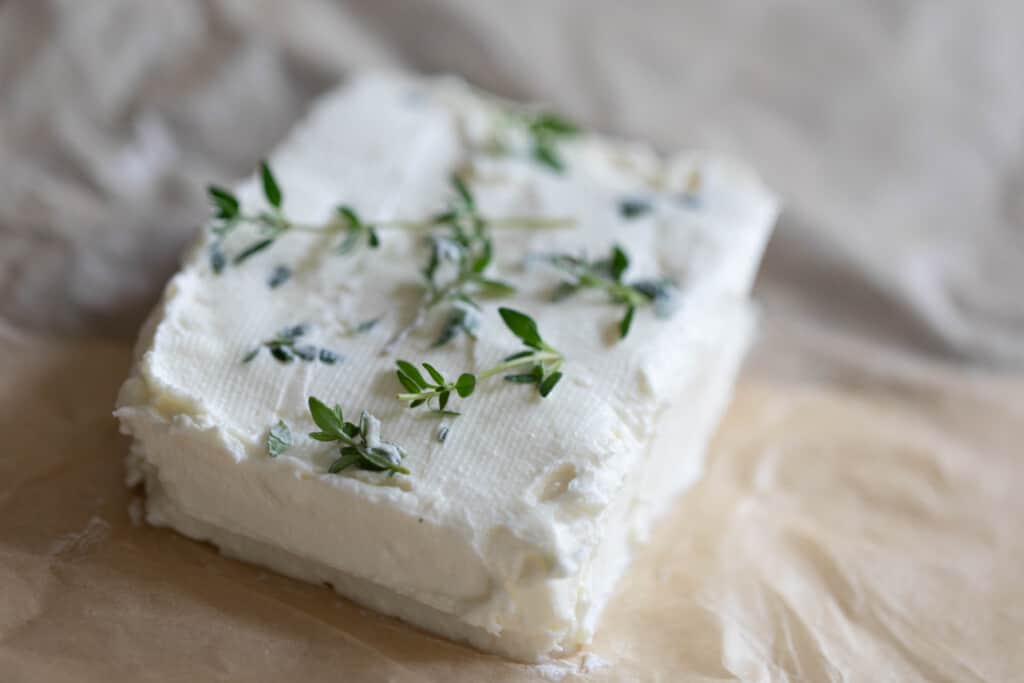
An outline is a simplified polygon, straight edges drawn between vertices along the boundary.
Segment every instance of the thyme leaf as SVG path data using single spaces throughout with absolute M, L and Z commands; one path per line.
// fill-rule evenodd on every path
M 338 444 L 338 456 L 328 468 L 328 473 L 335 474 L 351 467 L 372 471 L 386 471 L 390 474 L 409 474 L 409 470 L 400 464 L 407 455 L 402 446 L 381 439 L 381 422 L 366 410 L 362 412 L 358 423 L 346 422 L 340 404 L 331 408 L 316 397 L 310 396 L 308 400 L 308 410 L 319 431 L 309 433 L 310 438 L 323 442 L 333 442 Z
M 568 120 L 556 114 L 548 112 L 542 112 L 533 114 L 520 114 L 521 125 L 525 126 L 526 131 L 531 139 L 532 156 L 539 163 L 558 173 L 563 173 L 567 166 L 558 150 L 559 143 L 565 139 L 578 135 L 580 131 L 577 126 Z
M 329 349 L 308 344 L 302 344 L 298 342 L 308 331 L 308 325 L 301 324 L 283 328 L 271 339 L 265 340 L 244 355 L 242 359 L 242 363 L 249 363 L 257 357 L 262 349 L 266 348 L 274 359 L 283 364 L 289 363 L 297 358 L 306 362 L 311 362 L 318 359 L 322 363 L 331 365 L 344 361 L 343 356 Z
M 266 444 L 268 455 L 271 457 L 276 457 L 289 449 L 292 445 L 292 435 L 289 427 L 283 420 L 279 420 L 278 423 L 271 427 L 268 436 Z
M 619 211 L 622 216 L 627 219 L 634 219 L 650 213 L 654 208 L 652 203 L 646 199 L 634 197 L 628 197 L 623 199 L 619 203 Z

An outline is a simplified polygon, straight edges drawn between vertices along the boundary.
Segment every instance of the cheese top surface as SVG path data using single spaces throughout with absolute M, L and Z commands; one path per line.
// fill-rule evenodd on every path
M 374 514 L 356 511 L 368 534 L 346 569 L 449 612 L 492 599 L 494 592 L 541 576 L 555 581 L 580 574 L 609 520 L 603 515 L 649 443 L 656 418 L 680 392 L 681 379 L 698 372 L 696 352 L 720 338 L 721 310 L 745 299 L 777 208 L 774 199 L 744 167 L 692 153 L 664 160 L 646 148 L 583 135 L 558 144 L 567 168 L 561 175 L 536 162 L 514 137 L 503 155 L 487 151 L 496 106 L 458 82 L 372 74 L 322 101 L 270 159 L 284 196 L 283 212 L 293 220 L 317 224 L 328 220 L 339 203 L 353 206 L 366 221 L 422 220 L 445 207 L 451 173 L 469 159 L 473 169 L 469 184 L 487 217 L 532 216 L 573 219 L 570 229 L 495 229 L 494 275 L 517 285 L 516 295 L 484 305 L 478 340 L 462 336 L 441 348 L 430 348 L 447 313 L 435 312 L 388 355 L 381 352 L 388 338 L 411 319 L 422 297 L 423 233 L 382 227 L 380 249 L 334 254 L 338 238 L 297 232 L 283 235 L 272 247 L 216 275 L 206 257 L 211 238 L 205 232 L 172 282 L 140 345 L 139 367 L 121 395 L 121 418 L 132 421 L 142 412 L 169 425 L 168 440 L 200 431 L 218 445 L 223 490 L 257 489 L 257 473 L 273 472 L 318 487 L 293 486 L 295 500 L 269 499 L 276 532 L 303 535 L 311 543 L 332 543 L 330 519 L 291 519 L 302 496 L 340 494 L 365 501 Z M 534 388 L 490 378 L 468 400 L 453 399 L 447 439 L 438 440 L 439 417 L 396 401 L 395 358 L 430 362 L 450 377 L 490 367 L 523 347 L 496 314 L 499 304 L 530 313 L 545 339 L 566 355 L 563 381 L 543 400 Z M 598 291 L 583 291 L 556 303 L 550 298 L 559 276 L 523 257 L 536 252 L 605 255 L 618 242 L 631 255 L 630 277 L 673 276 L 681 285 L 680 304 L 673 317 L 658 320 L 647 307 L 638 310 L 628 339 L 616 341 L 615 327 L 623 312 Z M 310 395 L 341 405 L 350 420 L 366 409 L 381 419 L 384 439 L 403 445 L 409 477 L 360 471 L 327 474 L 337 448 L 305 437 L 314 428 L 305 405 Z M 278 362 L 265 352 L 244 364 L 245 354 L 283 328 L 302 323 L 309 327 L 304 339 L 342 355 L 342 363 Z M 296 437 L 293 448 L 273 460 L 265 452 L 268 428 L 283 419 Z M 231 517 L 218 495 L 190 500 L 192 513 L 214 522 Z M 247 212 L 266 206 L 258 178 L 237 187 Z M 627 219 L 619 210 L 621 200 L 638 197 L 651 201 L 652 211 Z M 167 484 L 188 498 L 190 470 L 183 465 Z M 225 245 L 234 253 L 253 240 L 257 232 L 242 227 Z M 281 263 L 295 271 L 280 287 L 268 288 L 269 274 Z M 267 526 L 256 520 L 242 532 L 258 538 Z M 368 332 L 353 333 L 359 322 L 380 318 Z M 408 566 L 416 553 L 425 560 L 418 566 Z M 468 617 L 487 627 L 487 616 Z

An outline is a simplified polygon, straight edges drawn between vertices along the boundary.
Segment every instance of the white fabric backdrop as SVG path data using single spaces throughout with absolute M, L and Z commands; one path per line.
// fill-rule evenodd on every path
M 1012 0 L 970 3 L 899 0 L 849 3 L 788 0 L 699 3 L 609 0 L 489 2 L 447 0 L 362 2 L 15 0 L 0 4 L 0 316 L 15 324 L 64 333 L 130 338 L 176 261 L 178 249 L 205 215 L 203 185 L 245 174 L 302 113 L 308 101 L 357 66 L 382 65 L 462 73 L 478 85 L 510 96 L 544 100 L 602 131 L 654 140 L 663 149 L 698 144 L 750 159 L 785 199 L 786 209 L 758 286 L 771 321 L 796 320 L 959 361 L 1006 368 L 1024 365 L 1024 26 L 1024 4 Z

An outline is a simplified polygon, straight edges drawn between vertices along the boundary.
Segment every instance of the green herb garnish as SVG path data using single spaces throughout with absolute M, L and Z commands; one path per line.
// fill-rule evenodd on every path
M 507 308 L 500 308 L 499 312 L 506 325 L 523 343 L 528 349 L 506 357 L 504 362 L 480 373 L 478 377 L 482 379 L 526 366 L 529 371 L 504 375 L 505 380 L 517 383 L 536 383 L 541 397 L 547 397 L 562 378 L 561 368 L 564 361 L 563 354 L 543 340 L 533 319 L 523 313 Z
M 457 301 L 453 304 L 453 310 L 448 319 L 443 326 L 439 335 L 433 344 L 434 348 L 443 346 L 462 333 L 476 340 L 481 320 L 479 308 Z
M 396 444 L 381 439 L 381 422 L 365 410 L 361 414 L 358 424 L 345 421 L 341 407 L 336 404 L 333 409 L 311 395 L 308 400 L 308 407 L 313 420 L 320 430 L 309 434 L 312 439 L 323 442 L 338 442 L 339 456 L 328 468 L 328 473 L 336 474 L 350 467 L 372 471 L 387 471 L 391 474 L 409 474 L 409 470 L 400 465 L 406 454 L 404 449 Z
M 375 318 L 365 320 L 359 323 L 351 330 L 351 334 L 365 334 L 374 328 L 381 320 L 382 316 L 379 316 Z
M 284 195 L 272 170 L 267 162 L 260 163 L 260 173 L 264 197 L 271 208 L 255 214 L 243 212 L 238 197 L 225 188 L 214 185 L 208 186 L 208 194 L 214 209 L 214 223 L 211 230 L 215 238 L 210 248 L 211 269 L 216 273 L 221 273 L 229 262 L 236 265 L 269 248 L 284 234 L 295 231 L 328 234 L 343 233 L 345 237 L 337 249 L 338 253 L 350 253 L 365 234 L 368 248 L 377 248 L 380 243 L 375 227 L 363 222 L 355 211 L 350 206 L 338 206 L 335 218 L 323 225 L 317 226 L 296 223 L 285 216 L 282 209 Z M 257 227 L 259 237 L 240 250 L 233 258 L 229 259 L 224 249 L 224 241 L 242 224 Z M 287 280 L 286 276 L 278 281 L 277 286 Z
M 553 300 L 561 300 L 583 289 L 600 289 L 607 293 L 612 302 L 626 307 L 618 325 L 619 338 L 625 338 L 630 330 L 637 308 L 651 304 L 657 316 L 665 319 L 674 312 L 678 289 L 676 284 L 670 277 L 635 281 L 628 283 L 623 278 L 629 266 L 629 258 L 623 249 L 616 245 L 608 258 L 591 262 L 584 258 L 562 255 L 548 256 L 547 260 L 558 269 L 565 279 L 554 292 Z
M 272 427 L 269 432 L 266 445 L 268 453 L 270 457 L 276 457 L 289 449 L 292 445 L 292 434 L 287 424 L 283 421 L 278 421 L 278 423 Z
M 551 113 L 540 113 L 524 117 L 527 129 L 530 135 L 532 143 L 532 154 L 535 160 L 556 172 L 561 173 L 565 171 L 565 164 L 557 149 L 558 144 L 562 139 L 579 135 L 579 128 L 574 124 L 561 116 Z
M 426 403 L 435 412 L 455 416 L 459 414 L 445 409 L 453 392 L 464 398 L 472 394 L 476 385 L 476 377 L 470 373 L 463 373 L 454 381 L 447 380 L 442 373 L 429 363 L 421 363 L 431 380 L 426 379 L 416 366 L 404 360 L 398 360 L 396 373 L 400 383 L 409 393 L 399 394 L 398 399 L 410 402 L 410 407 L 417 407 Z M 437 398 L 437 407 L 434 409 L 432 401 Z
M 431 255 L 424 270 L 429 308 L 445 302 L 458 301 L 479 309 L 476 298 L 490 298 L 507 296 L 515 293 L 515 287 L 506 282 L 486 277 L 485 272 L 493 260 L 493 241 L 487 229 L 489 223 L 479 212 L 475 199 L 463 181 L 457 175 L 452 177 L 454 196 L 447 209 L 433 218 L 433 223 L 446 229 L 445 233 L 431 237 Z M 446 262 L 455 266 L 453 277 L 446 278 L 443 272 Z
M 335 352 L 325 348 L 320 348 L 317 355 L 320 362 L 331 365 L 335 364 L 343 360 L 341 356 Z
M 260 166 L 263 194 L 271 209 L 254 214 L 243 212 L 237 196 L 223 187 L 212 185 L 208 186 L 208 194 L 214 210 L 214 221 L 211 228 L 214 238 L 209 248 L 210 268 L 218 275 L 230 264 L 238 264 L 269 248 L 285 234 L 296 232 L 344 236 L 334 251 L 340 254 L 351 254 L 362 244 L 369 249 L 377 249 L 381 244 L 378 229 L 391 228 L 412 231 L 428 231 L 440 225 L 467 221 L 466 202 L 475 219 L 484 220 L 476 212 L 472 197 L 460 179 L 456 188 L 463 205 L 456 201 L 448 210 L 425 221 L 406 221 L 400 220 L 369 222 L 362 219 L 353 207 L 343 204 L 336 208 L 333 217 L 324 224 L 316 225 L 298 223 L 286 217 L 282 210 L 284 195 L 270 166 L 264 161 Z M 507 217 L 488 221 L 493 227 L 536 229 L 559 228 L 573 225 L 571 220 L 552 218 L 523 217 Z M 225 249 L 225 241 L 241 225 L 255 226 L 259 234 L 258 238 L 244 247 L 230 259 Z
M 279 265 L 275 267 L 267 281 L 268 287 L 274 289 L 280 286 L 289 280 L 292 275 L 292 270 L 290 267 L 283 265 Z
M 649 213 L 654 209 L 653 205 L 649 200 L 632 197 L 623 199 L 619 203 L 619 210 L 621 215 L 627 219 L 634 219 Z
M 490 144 L 493 150 L 499 153 L 506 153 L 516 146 L 516 140 L 526 137 L 530 155 L 535 161 L 557 173 L 565 172 L 565 163 L 557 147 L 561 142 L 580 133 L 578 126 L 560 115 L 549 112 L 540 112 L 511 107 L 499 109 L 494 115 L 494 131 Z
M 515 287 L 506 282 L 487 276 L 486 272 L 493 260 L 493 241 L 488 229 L 488 221 L 479 211 L 474 196 L 461 178 L 454 174 L 451 179 L 453 194 L 446 209 L 432 218 L 433 225 L 443 230 L 429 237 L 430 252 L 428 260 L 422 271 L 424 282 L 424 297 L 412 322 L 397 332 L 387 344 L 385 351 L 390 350 L 410 333 L 424 323 L 430 311 L 441 305 L 453 305 L 453 310 L 435 346 L 443 345 L 462 332 L 474 335 L 478 318 L 473 311 L 480 309 L 479 299 L 504 297 L 515 293 Z
M 262 184 L 265 196 L 269 204 L 276 209 L 280 209 L 283 198 L 280 188 L 267 162 L 262 160 L 260 167 Z
M 243 214 L 238 198 L 227 189 L 213 185 L 209 186 L 208 193 L 215 211 L 214 217 L 216 221 L 212 228 L 215 239 L 210 249 L 211 266 L 215 273 L 222 272 L 229 260 L 223 248 L 224 240 L 241 225 L 250 224 L 258 227 L 260 234 L 259 238 L 242 249 L 230 261 L 234 264 L 238 264 L 271 246 L 280 235 L 291 227 L 281 211 L 283 196 L 279 186 L 267 162 L 262 161 L 260 167 L 264 196 L 271 209 L 255 214 Z
M 449 380 L 430 363 L 420 363 L 429 377 L 429 381 L 412 363 L 402 360 L 397 361 L 397 378 L 407 392 L 396 395 L 399 400 L 408 402 L 411 408 L 425 405 L 435 412 L 451 415 L 456 414 L 446 408 L 453 392 L 464 398 L 472 394 L 478 382 L 503 373 L 508 382 L 536 384 L 541 397 L 549 395 L 562 377 L 561 368 L 564 361 L 563 354 L 545 342 L 540 335 L 535 321 L 524 313 L 503 307 L 499 312 L 508 329 L 520 339 L 527 349 L 504 358 L 503 362 L 478 373 L 461 373 L 455 381 Z
M 243 357 L 243 362 L 247 363 L 253 360 L 263 348 L 267 349 L 272 357 L 280 363 L 289 363 L 297 358 L 303 361 L 310 362 L 317 360 L 326 364 L 334 364 L 344 359 L 339 354 L 329 349 L 315 346 L 310 344 L 300 344 L 298 340 L 308 332 L 307 326 L 302 324 L 282 328 L 274 338 L 262 342 Z
M 337 249 L 339 254 L 347 254 L 351 252 L 358 246 L 359 242 L 365 240 L 367 247 L 371 249 L 377 249 L 380 245 L 380 240 L 375 226 L 363 222 L 354 209 L 346 204 L 338 207 L 336 211 L 344 226 L 345 237 Z

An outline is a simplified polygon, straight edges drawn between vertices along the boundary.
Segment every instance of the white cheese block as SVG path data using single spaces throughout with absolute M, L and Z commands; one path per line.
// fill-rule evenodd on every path
M 584 135 L 558 145 L 567 170 L 560 174 L 536 162 L 513 134 L 500 154 L 489 147 L 499 106 L 452 79 L 427 80 L 377 74 L 361 77 L 324 99 L 270 158 L 284 195 L 284 213 L 298 222 L 323 223 L 340 203 L 353 205 L 366 220 L 423 219 L 444 207 L 453 170 L 471 167 L 471 187 L 486 216 L 571 217 L 575 225 L 557 230 L 495 229 L 495 275 L 518 285 L 518 293 L 501 303 L 534 316 L 545 339 L 565 354 L 564 379 L 547 399 L 531 387 L 490 379 L 457 405 L 446 441 L 437 440 L 439 417 L 399 402 L 394 357 L 429 361 L 448 375 L 487 368 L 521 348 L 488 301 L 477 341 L 463 336 L 441 348 L 430 348 L 444 316 L 435 314 L 387 355 L 381 352 L 389 337 L 412 317 L 422 295 L 423 236 L 382 227 L 380 249 L 337 256 L 328 237 L 295 232 L 239 265 L 214 274 L 207 255 L 211 237 L 204 232 L 141 334 L 137 366 L 121 391 L 116 415 L 134 440 L 128 461 L 129 485 L 145 484 L 147 521 L 217 545 L 225 553 L 308 581 L 327 582 L 350 599 L 479 648 L 527 661 L 568 653 L 590 640 L 608 596 L 655 517 L 701 473 L 705 447 L 723 409 L 755 324 L 748 292 L 777 211 L 775 198 L 741 165 L 696 153 L 662 159 L 645 147 Z M 602 256 L 617 242 L 631 255 L 630 276 L 671 275 L 681 283 L 680 306 L 668 320 L 640 308 L 626 340 L 613 335 L 623 309 L 594 290 L 555 303 L 550 298 L 558 276 L 523 257 L 544 251 Z M 337 449 L 305 437 L 314 428 L 305 405 L 310 395 L 341 405 L 351 417 L 366 409 L 382 420 L 384 437 L 405 447 L 408 477 L 354 470 L 327 474 Z M 247 351 L 285 326 L 307 323 L 309 341 L 344 355 L 342 363 L 278 363 L 265 352 L 243 364 Z M 296 444 L 276 459 L 266 453 L 267 430 L 280 419 L 291 425 Z M 236 188 L 246 211 L 265 207 L 258 178 Z M 629 219 L 618 210 L 621 200 L 640 196 L 654 209 Z M 272 290 L 266 281 L 279 263 L 295 267 L 293 278 Z M 352 334 L 358 322 L 382 318 L 366 333 Z M 255 234 L 242 232 L 226 245 L 236 250 Z

